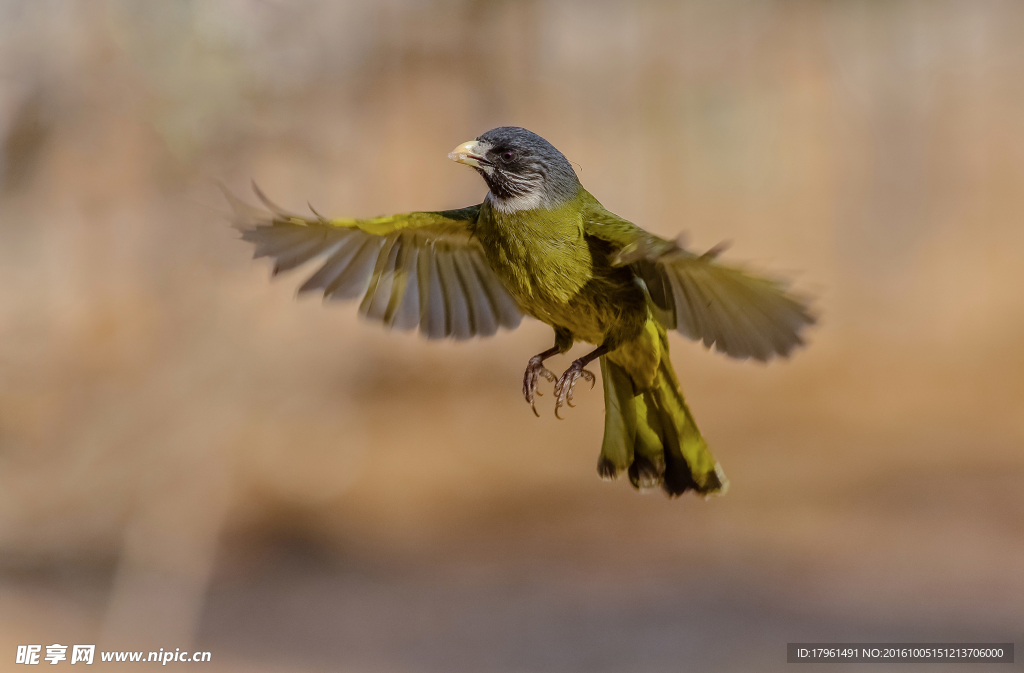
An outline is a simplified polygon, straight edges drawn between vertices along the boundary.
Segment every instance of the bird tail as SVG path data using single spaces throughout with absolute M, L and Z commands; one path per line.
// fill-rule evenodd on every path
M 602 478 L 614 479 L 624 470 L 636 489 L 648 489 L 660 485 L 671 498 L 691 489 L 702 494 L 725 494 L 728 484 L 724 474 L 710 452 L 694 421 L 685 401 L 669 358 L 667 338 L 664 329 L 659 327 L 660 357 L 653 383 L 649 388 L 639 389 L 625 368 L 605 355 L 600 358 L 606 409 L 604 438 L 597 470 Z

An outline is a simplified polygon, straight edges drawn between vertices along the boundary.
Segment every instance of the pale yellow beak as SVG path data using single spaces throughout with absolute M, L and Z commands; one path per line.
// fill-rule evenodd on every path
M 448 154 L 448 158 L 462 164 L 477 168 L 480 166 L 479 160 L 484 158 L 489 146 L 485 143 L 475 140 L 460 145 Z

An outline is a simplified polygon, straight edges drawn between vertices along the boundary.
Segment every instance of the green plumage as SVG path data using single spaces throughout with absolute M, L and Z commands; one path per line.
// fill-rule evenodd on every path
M 614 266 L 612 258 L 618 250 L 616 244 L 599 236 L 602 229 L 590 215 L 602 207 L 581 188 L 576 198 L 555 209 L 541 209 L 504 214 L 484 203 L 473 231 L 491 267 L 526 313 L 555 327 L 563 328 L 572 334 L 574 339 L 598 345 L 623 343 L 639 334 L 646 320 L 646 301 L 643 290 L 633 280 L 633 273 L 628 267 Z
M 598 469 L 602 477 L 613 478 L 626 472 L 637 489 L 662 485 L 672 495 L 692 488 L 704 494 L 723 490 L 725 481 L 689 413 L 670 362 L 665 329 L 654 320 L 651 302 L 629 266 L 615 264 L 624 242 L 637 243 L 645 232 L 607 212 L 586 190 L 580 189 L 577 197 L 556 209 L 522 211 L 506 214 L 484 204 L 473 230 L 491 267 L 526 313 L 569 334 L 572 340 L 607 346 L 610 352 L 600 357 L 606 408 L 605 432 Z
M 524 313 L 554 327 L 555 346 L 531 359 L 524 378 L 524 395 L 532 405 L 538 378 L 556 379 L 542 364 L 554 354 L 567 352 L 577 340 L 599 347 L 574 363 L 555 383 L 556 408 L 571 403 L 573 386 L 579 378 L 594 380 L 583 366 L 599 357 L 606 409 L 604 437 L 597 470 L 604 479 L 626 474 L 637 489 L 660 486 L 671 496 L 691 489 L 705 495 L 724 491 L 727 483 L 690 414 L 669 358 L 668 328 L 734 357 L 764 360 L 787 353 L 802 342 L 799 331 L 814 321 L 803 301 L 787 293 L 783 285 L 716 262 L 717 250 L 698 256 L 609 212 L 580 185 L 564 157 L 542 139 L 522 129 L 502 127 L 458 148 L 451 157 L 479 168 L 492 190 L 481 205 L 452 211 L 411 213 L 364 220 L 308 218 L 283 211 L 257 192 L 270 212 L 248 206 L 229 196 L 245 239 L 256 243 L 256 255 L 275 258 L 275 273 L 323 255 L 324 265 L 305 282 L 299 291 L 323 291 L 325 298 L 362 299 L 359 312 L 390 327 L 419 330 L 429 338 L 489 336 L 500 327 L 515 328 Z

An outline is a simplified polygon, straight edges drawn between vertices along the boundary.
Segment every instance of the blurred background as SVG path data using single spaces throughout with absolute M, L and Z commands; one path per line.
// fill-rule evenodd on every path
M 98 649 L 199 649 L 213 652 L 205 671 L 782 671 L 789 641 L 1024 641 L 1024 132 L 1024 4 L 1011 0 L 867 1 L 244 0 L 2 0 L 0 13 L 0 670 L 13 665 L 16 644 L 95 643 Z M 581 180 L 608 208 L 666 237 L 685 230 L 698 249 L 733 240 L 727 258 L 794 279 L 822 316 L 807 349 L 770 366 L 734 362 L 673 336 L 673 359 L 698 422 L 733 484 L 726 498 L 671 500 L 596 478 L 604 408 L 599 386 L 558 422 L 547 394 L 535 419 L 519 390 L 526 359 L 551 344 L 551 329 L 534 321 L 489 340 L 438 344 L 358 320 L 355 307 L 294 296 L 306 270 L 268 282 L 269 268 L 227 225 L 215 178 L 246 194 L 250 178 L 286 207 L 348 217 L 478 204 L 486 189 L 477 174 L 445 159 L 452 147 L 498 125 L 524 125 L 547 138 L 577 164 Z

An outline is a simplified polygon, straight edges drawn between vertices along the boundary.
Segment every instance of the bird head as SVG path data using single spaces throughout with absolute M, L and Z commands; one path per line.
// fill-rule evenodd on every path
M 447 156 L 455 161 L 475 168 L 487 182 L 490 192 L 488 199 L 496 209 L 507 212 L 540 208 L 555 208 L 576 196 L 581 185 L 571 165 L 562 153 L 541 137 L 521 127 L 497 127 L 474 139 L 459 146 Z

